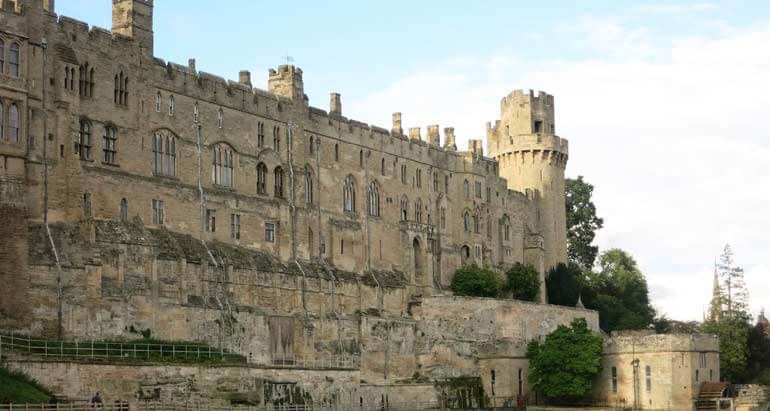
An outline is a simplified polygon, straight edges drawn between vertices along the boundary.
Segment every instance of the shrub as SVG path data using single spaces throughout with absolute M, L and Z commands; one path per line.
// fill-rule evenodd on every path
M 496 273 L 486 268 L 481 268 L 472 264 L 472 266 L 463 266 L 455 271 L 451 284 L 451 288 L 455 295 L 463 296 L 486 297 L 497 297 L 500 291 L 500 283 L 497 277 Z
M 527 301 L 537 301 L 540 288 L 539 274 L 533 266 L 528 264 L 527 265 L 517 262 L 506 272 L 506 277 L 507 281 L 503 290 L 515 299 Z
M 565 264 L 560 262 L 556 267 L 552 268 L 549 272 L 546 281 L 546 288 L 549 304 L 574 307 L 577 303 L 580 291 L 580 281 L 583 273 L 578 265 L 574 263 Z

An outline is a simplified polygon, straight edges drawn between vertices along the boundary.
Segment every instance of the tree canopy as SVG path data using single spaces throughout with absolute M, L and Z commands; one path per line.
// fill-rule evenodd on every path
M 537 301 L 541 284 L 540 283 L 539 274 L 533 266 L 528 264 L 527 265 L 517 262 L 506 272 L 506 282 L 503 291 L 509 294 L 515 299 L 529 301 Z
M 598 252 L 598 246 L 591 245 L 595 237 L 595 232 L 603 227 L 603 219 L 597 216 L 595 206 L 592 200 L 593 186 L 583 180 L 583 176 L 578 176 L 578 179 L 565 179 L 565 197 L 568 255 L 569 261 L 574 262 L 584 269 L 590 269 L 593 265 Z
M 529 343 L 527 351 L 527 357 L 530 362 L 529 382 L 535 390 L 552 399 L 575 399 L 587 395 L 591 392 L 594 379 L 601 370 L 602 337 L 594 334 L 588 327 L 586 320 L 582 318 L 573 320 L 570 327 L 561 325 L 546 337 L 542 343 L 536 340 Z
M 501 287 L 496 273 L 489 269 L 473 265 L 459 267 L 455 272 L 450 286 L 455 295 L 463 296 L 486 297 L 497 297 Z
M 745 382 L 747 378 L 747 374 L 746 370 L 749 353 L 748 346 L 748 339 L 750 330 L 749 319 L 747 315 L 734 315 L 721 318 L 718 320 L 709 320 L 702 325 L 701 330 L 704 333 L 718 335 L 720 344 L 720 373 L 722 378 L 734 383 Z
M 574 307 L 576 305 L 580 295 L 580 288 L 582 273 L 581 269 L 577 264 L 569 262 L 568 264 L 560 263 L 555 267 L 550 270 L 546 279 L 546 288 L 549 305 L 550 304 Z

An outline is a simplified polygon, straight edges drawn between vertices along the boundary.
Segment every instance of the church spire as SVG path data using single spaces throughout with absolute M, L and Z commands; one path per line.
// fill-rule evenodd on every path
M 709 319 L 713 321 L 719 321 L 722 316 L 722 296 L 721 289 L 719 283 L 717 265 L 715 261 L 714 270 L 713 282 L 712 299 L 710 305 L 709 315 Z

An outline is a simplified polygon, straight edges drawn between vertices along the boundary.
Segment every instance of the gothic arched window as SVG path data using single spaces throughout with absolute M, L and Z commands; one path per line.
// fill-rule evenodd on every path
M 369 186 L 368 191 L 368 211 L 371 216 L 380 216 L 380 209 L 379 202 L 380 200 L 379 187 L 376 181 L 372 181 Z
M 419 223 L 422 223 L 422 206 L 421 199 L 418 198 L 415 203 L 415 211 L 414 209 L 415 217 L 415 221 Z
M 155 175 L 175 176 L 175 160 L 176 156 L 175 143 L 175 136 L 162 132 L 155 133 L 153 140 L 153 171 Z
M 283 169 L 279 166 L 274 169 L 274 196 L 279 198 L 283 198 Z
M 233 150 L 228 146 L 224 144 L 220 144 L 214 147 L 214 152 L 212 172 L 212 179 L 213 183 L 219 185 L 227 187 L 232 187 L 234 184 Z
M 10 75 L 15 77 L 19 77 L 20 55 L 20 47 L 18 43 L 13 43 L 10 48 L 9 53 L 9 67 Z
M 305 168 L 305 190 L 306 204 L 313 204 L 313 176 L 310 167 L 306 165 Z
M 347 176 L 345 179 L 343 189 L 343 210 L 353 212 L 355 211 L 355 184 L 352 176 Z
M 267 167 L 264 162 L 260 162 L 257 166 L 257 194 L 266 194 L 267 169 Z
M 407 221 L 408 219 L 408 201 L 407 197 L 403 197 L 401 201 L 400 207 L 401 213 L 401 220 L 403 221 Z
M 470 197 L 469 183 L 467 179 L 463 181 L 463 187 L 464 195 L 466 199 L 469 199 Z
M 120 203 L 120 221 L 124 223 L 128 221 L 128 206 L 127 199 L 123 198 Z
M 471 224 L 470 219 L 470 213 L 466 210 L 463 215 L 464 231 L 466 232 L 470 232 L 470 228 Z
M 78 143 L 76 146 L 76 150 L 81 160 L 87 160 L 91 158 L 91 123 L 87 120 L 84 119 L 80 121 L 79 138 Z M 13 139 L 13 132 L 10 137 Z M 12 108 L 15 106 L 11 106 Z

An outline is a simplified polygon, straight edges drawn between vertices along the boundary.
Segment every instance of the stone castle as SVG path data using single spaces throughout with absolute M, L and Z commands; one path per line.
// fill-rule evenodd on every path
M 240 371 L 222 370 L 198 377 L 196 394 L 205 397 L 208 385 L 249 392 L 260 390 L 252 384 L 299 384 L 317 402 L 348 403 L 416 401 L 437 395 L 435 381 L 462 376 L 480 377 L 488 396 L 509 398 L 529 394 L 525 343 L 581 316 L 598 332 L 598 315 L 595 311 L 542 304 L 513 301 L 453 297 L 447 290 L 454 270 L 465 264 L 486 265 L 502 269 L 518 261 L 535 266 L 544 284 L 546 270 L 567 258 L 564 187 L 568 142 L 556 135 L 553 95 L 515 90 L 501 100 L 500 120 L 487 125 L 487 157 L 479 140 L 470 140 L 468 151 L 458 151 L 453 128 L 429 125 L 424 140 L 419 126 L 404 131 L 401 113 L 394 113 L 390 131 L 343 117 L 341 95 L 332 92 L 328 111 L 310 105 L 303 87 L 302 69 L 288 64 L 269 71 L 267 91 L 253 87 L 250 72 L 240 71 L 237 83 L 197 70 L 193 59 L 183 66 L 153 56 L 153 0 L 114 0 L 111 32 L 54 13 L 54 0 L 3 0 L 0 15 L 0 183 L 0 329 L 61 338 L 135 338 L 139 329 L 163 339 L 206 341 L 247 356 L 250 367 Z M 135 393 L 138 380 L 150 380 L 166 373 L 149 369 L 127 378 L 45 378 L 72 390 Z M 355 357 L 355 366 L 321 370 L 308 366 L 287 367 L 285 358 L 319 358 L 332 356 Z M 178 387 L 161 395 L 182 392 L 191 377 L 177 368 Z M 29 372 L 55 376 L 54 365 L 46 365 Z

